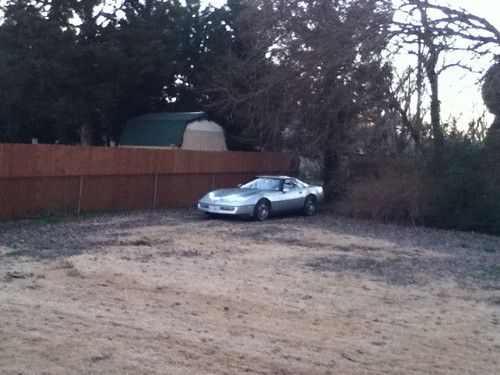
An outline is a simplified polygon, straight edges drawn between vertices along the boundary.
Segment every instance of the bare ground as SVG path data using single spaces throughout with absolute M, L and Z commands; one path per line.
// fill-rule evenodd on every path
M 312 218 L 286 217 L 259 223 L 240 220 L 209 220 L 191 210 L 174 210 L 51 220 L 28 220 L 0 224 L 0 373 L 234 373 L 489 373 L 500 373 L 500 238 L 475 234 L 377 224 L 334 217 L 323 214 Z

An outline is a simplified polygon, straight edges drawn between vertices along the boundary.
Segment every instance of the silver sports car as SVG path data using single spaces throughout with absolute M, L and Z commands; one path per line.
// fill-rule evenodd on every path
M 302 211 L 303 214 L 309 216 L 315 213 L 317 205 L 323 201 L 323 191 L 322 187 L 309 185 L 295 178 L 286 176 L 257 176 L 257 178 L 249 182 L 234 189 L 221 189 L 210 192 L 198 201 L 198 209 L 209 214 L 221 214 L 251 216 L 260 221 L 267 219 L 271 213 L 291 211 Z

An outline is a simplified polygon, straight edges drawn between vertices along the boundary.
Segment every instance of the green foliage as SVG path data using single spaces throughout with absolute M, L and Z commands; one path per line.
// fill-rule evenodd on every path
M 482 94 L 484 101 L 490 112 L 496 115 L 496 116 L 500 116 L 500 61 L 498 61 L 492 65 L 486 74 L 484 78 L 484 83 L 482 89 Z
M 475 231 L 494 234 L 500 234 L 500 175 L 498 165 L 490 162 L 491 154 L 484 145 L 471 142 L 467 140 L 454 140 L 447 143 L 443 154 L 444 158 L 442 165 L 446 166 L 440 175 L 435 175 L 427 169 L 424 173 L 425 187 L 426 191 L 422 221 L 427 225 L 445 228 Z
M 355 217 L 422 225 L 433 227 L 477 232 L 500 235 L 500 150 L 493 150 L 485 141 L 479 142 L 471 138 L 470 133 L 453 131 L 448 132 L 443 147 L 442 158 L 437 169 L 433 151 L 426 149 L 426 157 L 419 159 L 411 158 L 372 160 L 369 164 L 370 156 L 366 159 L 352 160 L 350 168 L 352 178 L 342 199 L 336 206 L 337 212 Z M 494 252 L 496 249 L 484 248 L 485 252 Z M 467 247 L 465 243 L 460 247 Z
M 487 143 L 489 147 L 496 150 L 500 149 L 500 60 L 497 60 L 487 72 L 484 78 L 484 83 L 482 89 L 482 95 L 485 103 L 491 113 L 495 115 L 495 119 L 488 132 Z
M 338 144 L 348 139 L 348 130 L 363 122 L 374 122 L 382 111 L 376 104 L 384 100 L 381 87 L 390 86 L 390 69 L 383 62 L 382 53 L 387 43 L 392 6 L 389 0 L 363 0 L 307 3 L 297 0 L 266 0 L 252 1 L 230 0 L 221 8 L 206 7 L 202 9 L 200 0 L 149 0 L 145 1 L 73 0 L 7 0 L 0 27 L 0 141 L 25 142 L 37 137 L 42 143 L 99 144 L 118 137 L 126 120 L 131 117 L 148 112 L 205 110 L 230 133 L 229 143 L 239 149 L 253 149 L 257 146 L 275 149 L 291 148 L 313 154 L 340 149 Z
M 200 110 L 200 85 L 206 64 L 213 60 L 213 54 L 229 46 L 232 40 L 221 21 L 226 17 L 223 9 L 207 8 L 201 12 L 199 0 L 188 1 L 186 6 L 177 0 L 164 1 L 154 0 L 143 2 L 116 2 L 116 10 L 111 10 L 106 0 L 88 0 L 84 1 L 60 0 L 48 3 L 41 0 L 9 0 L 0 27 L 0 141 L 29 142 L 31 138 L 39 138 L 40 142 L 53 143 L 57 140 L 61 143 L 101 143 L 104 138 L 117 138 L 126 119 L 141 113 L 168 110 Z
M 490 69 L 486 75 L 483 87 L 483 97 L 487 106 L 496 117 L 485 138 L 481 124 L 471 123 L 468 133 L 460 133 L 453 124 L 450 129 L 446 128 L 447 132 L 447 139 L 443 147 L 442 154 L 440 160 L 432 159 L 425 170 L 423 179 L 426 190 L 422 220 L 425 224 L 445 228 L 468 230 L 500 235 L 500 119 L 500 108 L 498 102 L 500 95 L 500 63 L 496 62 Z

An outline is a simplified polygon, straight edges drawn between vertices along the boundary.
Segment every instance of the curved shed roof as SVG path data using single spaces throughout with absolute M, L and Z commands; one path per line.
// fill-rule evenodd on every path
M 188 124 L 185 131 L 182 146 L 183 149 L 213 151 L 226 151 L 227 149 L 224 132 L 223 128 L 214 122 L 206 120 L 198 120 Z
M 128 120 L 120 137 L 119 144 L 123 146 L 140 146 L 165 147 L 172 146 L 181 147 L 184 133 L 188 123 L 201 119 L 206 116 L 204 112 L 177 112 L 175 113 L 151 113 L 136 117 Z

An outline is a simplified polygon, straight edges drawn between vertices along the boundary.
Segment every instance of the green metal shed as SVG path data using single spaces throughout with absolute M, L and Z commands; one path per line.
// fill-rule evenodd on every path
M 184 134 L 187 124 L 201 119 L 205 117 L 205 112 L 178 112 L 176 113 L 151 113 L 136 117 L 128 120 L 119 140 L 119 145 L 124 146 L 161 147 L 182 147 Z

